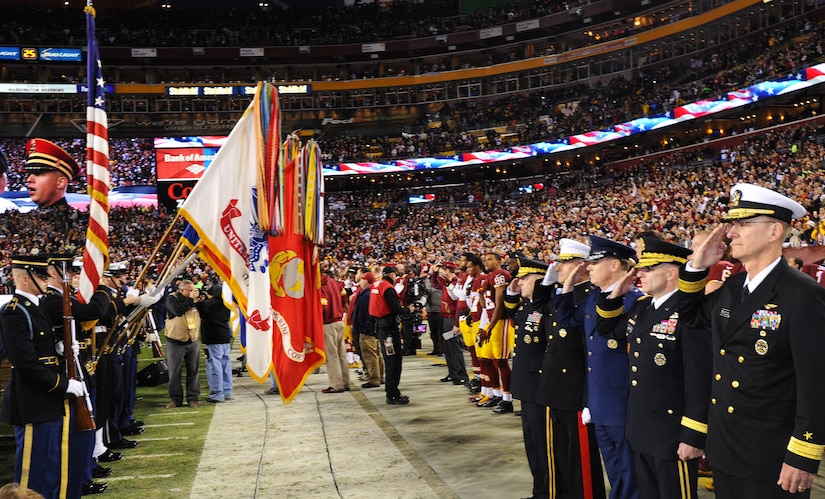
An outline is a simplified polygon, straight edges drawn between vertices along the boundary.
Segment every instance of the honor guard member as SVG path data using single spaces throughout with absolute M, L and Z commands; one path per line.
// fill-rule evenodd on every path
M 139 445 L 137 441 L 124 439 L 120 429 L 127 397 L 135 392 L 127 387 L 124 380 L 122 360 L 118 355 L 119 345 L 113 343 L 117 340 L 114 330 L 118 316 L 126 316 L 133 308 L 133 304 L 139 299 L 134 296 L 122 296 L 123 279 L 126 272 L 126 262 L 112 262 L 103 273 L 103 290 L 109 303 L 106 313 L 95 328 L 97 352 L 99 356 L 97 360 L 96 375 L 98 383 L 97 399 L 97 424 L 103 431 L 103 443 L 110 449 L 122 449 L 133 448 Z
M 80 171 L 78 164 L 67 151 L 52 142 L 42 139 L 33 139 L 28 141 L 26 148 L 28 158 L 22 172 L 28 174 L 26 184 L 30 198 L 41 208 L 52 207 L 68 207 L 65 195 L 69 182 L 76 178 Z
M 48 275 L 46 258 L 31 256 L 12 256 L 12 276 L 17 291 L 0 313 L 0 334 L 11 368 L 11 377 L 5 389 L 0 414 L 0 420 L 13 425 L 16 445 L 14 481 L 34 490 L 49 499 L 65 496 L 68 480 L 62 464 L 68 459 L 67 442 L 61 432 L 64 415 L 68 413 L 67 395 L 82 396 L 85 389 L 80 381 L 68 378 L 61 372 L 50 322 L 40 307 L 39 295 L 45 292 Z
M 412 311 L 412 305 L 407 309 L 402 308 L 394 286 L 398 269 L 394 266 L 385 266 L 382 271 L 382 278 L 371 285 L 370 292 L 369 313 L 375 320 L 375 327 L 386 365 L 385 387 L 387 404 L 394 405 L 405 405 L 409 403 L 409 397 L 402 395 L 398 388 L 402 369 L 401 333 L 399 327 L 401 314 Z
M 67 491 L 68 497 L 76 497 L 103 492 L 107 488 L 106 484 L 92 481 L 93 478 L 101 478 L 111 475 L 112 469 L 97 465 L 94 461 L 93 454 L 95 443 L 95 431 L 81 431 L 77 429 L 75 408 L 73 404 L 69 404 L 69 414 L 64 424 L 68 426 L 69 441 L 68 486 Z M 71 272 L 74 255 L 43 255 L 48 261 L 48 277 L 46 293 L 41 297 L 40 305 L 50 322 L 57 343 L 62 372 L 66 372 L 65 359 L 61 353 L 70 346 L 63 344 L 64 332 L 63 287 L 64 278 L 63 271 L 65 265 L 66 272 Z M 94 295 L 90 303 L 84 305 L 71 296 L 71 314 L 76 322 L 92 321 L 101 318 L 105 313 L 108 303 L 100 293 Z M 76 369 L 81 373 L 91 393 L 94 381 L 86 369 L 86 363 L 89 359 L 86 339 L 79 324 L 75 331 L 75 357 L 77 361 Z
M 694 329 L 680 318 L 677 293 L 680 267 L 686 263 L 691 250 L 653 237 L 642 237 L 639 242 L 640 261 L 608 296 L 601 296 L 598 305 L 598 330 L 604 337 L 628 342 L 630 358 L 630 387 L 627 422 L 627 438 L 633 450 L 640 498 L 645 499 L 693 498 L 697 496 L 698 460 L 703 454 L 707 432 L 707 415 L 710 396 L 711 364 L 710 328 Z M 627 313 L 623 312 L 622 296 L 632 288 L 638 277 L 645 293 Z
M 717 227 L 705 241 L 694 248 L 693 259 L 680 274 L 680 315 L 695 320 L 697 327 L 711 327 L 713 346 L 713 373 L 706 453 L 712 468 L 717 495 L 728 498 L 748 498 L 809 497 L 811 485 L 825 449 L 825 385 L 822 381 L 822 354 L 825 350 L 825 336 L 818 327 L 825 322 L 825 289 L 799 271 L 790 267 L 782 256 L 783 243 L 789 234 L 791 221 L 807 214 L 802 205 L 774 191 L 751 184 L 737 184 L 731 189 L 729 209 L 725 219 L 730 223 Z M 703 295 L 707 270 L 723 257 L 725 235 L 730 241 L 730 255 L 741 262 L 747 271 L 730 276 L 716 293 Z
M 597 302 L 601 293 L 609 294 L 635 262 L 636 251 L 628 246 L 596 236 L 591 236 L 591 252 L 583 263 L 579 264 L 564 283 L 561 294 L 557 295 L 556 302 L 561 324 L 567 328 L 583 325 L 587 350 L 588 375 L 587 380 L 587 405 L 582 411 L 583 424 L 593 422 L 599 449 L 602 454 L 607 475 L 611 485 L 610 499 L 634 499 L 638 497 L 632 452 L 625 436 L 629 379 L 629 368 L 626 343 L 601 337 L 597 331 Z M 595 287 L 584 302 L 576 302 L 575 283 L 580 281 L 585 271 L 589 274 L 591 284 Z M 624 310 L 628 310 L 643 293 L 634 288 L 624 296 Z
M 551 435 L 552 451 L 556 468 L 555 479 L 557 496 L 569 499 L 604 499 L 606 495 L 601 461 L 593 424 L 582 422 L 582 412 L 586 404 L 587 352 L 583 327 L 554 324 L 560 318 L 554 317 L 548 328 L 553 329 L 547 336 L 547 346 L 541 366 L 536 393 L 536 402 L 547 408 L 545 415 L 545 426 Z M 563 238 L 559 241 L 560 249 L 554 269 L 559 283 L 565 282 L 590 253 L 590 247 L 575 240 Z M 591 286 L 583 273 L 573 290 L 576 304 L 582 304 L 590 296 Z M 562 290 L 560 283 L 553 287 L 554 301 Z M 546 286 L 557 280 L 548 275 L 542 282 Z
M 543 498 L 556 497 L 556 489 L 552 446 L 549 446 L 545 415 L 547 408 L 536 402 L 540 370 L 545 353 L 547 337 L 558 333 L 558 324 L 554 317 L 555 309 L 551 296 L 553 289 L 548 286 L 538 286 L 549 267 L 547 263 L 522 257 L 519 262 L 519 271 L 505 291 L 504 304 L 507 315 L 514 322 L 515 338 L 514 355 L 512 371 L 512 395 L 521 402 L 521 417 L 525 449 L 533 480 L 532 498 Z

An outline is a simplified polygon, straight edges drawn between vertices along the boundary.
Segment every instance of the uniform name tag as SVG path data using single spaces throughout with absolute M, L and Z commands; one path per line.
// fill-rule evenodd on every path
M 722 308 L 720 311 L 720 316 L 726 318 L 730 318 L 730 310 L 725 308 Z

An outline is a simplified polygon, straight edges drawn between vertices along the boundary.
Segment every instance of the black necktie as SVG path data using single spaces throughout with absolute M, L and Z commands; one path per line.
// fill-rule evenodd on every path
M 747 285 L 743 287 L 741 295 L 740 303 L 744 302 L 750 294 L 749 288 Z

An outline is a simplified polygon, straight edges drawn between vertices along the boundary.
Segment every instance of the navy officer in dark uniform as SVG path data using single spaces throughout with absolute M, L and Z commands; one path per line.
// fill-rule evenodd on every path
M 541 367 L 536 396 L 536 401 L 547 408 L 545 427 L 552 432 L 552 452 L 556 465 L 556 482 L 559 496 L 568 499 L 602 499 L 606 497 L 601 461 L 593 424 L 582 422 L 582 411 L 586 405 L 587 353 L 583 326 L 561 326 L 547 336 L 547 347 Z M 565 282 L 590 253 L 590 247 L 578 241 L 564 238 L 559 241 L 560 249 L 556 259 L 555 269 L 559 282 Z M 583 304 L 590 295 L 591 285 L 583 274 L 575 284 L 573 295 L 577 304 Z M 556 284 L 553 295 L 555 300 L 562 287 Z M 543 284 L 547 285 L 554 279 L 545 277 Z
M 703 454 L 707 432 L 707 415 L 710 396 L 711 368 L 711 345 L 709 328 L 691 328 L 680 317 L 677 294 L 680 267 L 686 262 L 691 250 L 654 237 L 639 238 L 640 261 L 608 296 L 600 297 L 597 309 L 600 317 L 597 326 L 602 336 L 628 343 L 630 358 L 630 386 L 627 423 L 627 437 L 633 451 L 640 499 L 696 498 L 697 494 L 698 460 Z M 639 299 L 627 313 L 623 312 L 622 296 L 634 286 L 637 276 L 646 295 Z
M 64 207 L 68 208 L 68 204 L 65 198 L 66 191 L 70 181 L 77 177 L 80 171 L 78 164 L 67 151 L 52 142 L 42 139 L 30 139 L 26 147 L 28 157 L 23 171 L 28 174 L 26 184 L 31 200 L 41 208 L 53 207 L 57 208 Z
M 55 340 L 49 320 L 39 306 L 39 296 L 45 292 L 47 275 L 47 259 L 33 256 L 13 256 L 12 261 L 12 276 L 16 289 L 14 296 L 0 313 L 0 336 L 11 366 L 11 377 L 5 389 L 0 416 L 1 420 L 14 426 L 16 445 L 14 481 L 39 492 L 47 498 L 55 498 L 66 492 L 67 478 L 60 463 L 67 458 L 64 454 L 69 442 L 64 442 L 61 430 L 68 403 L 67 394 L 82 396 L 84 389 L 80 381 L 69 379 L 61 372 L 55 348 Z
M 810 487 L 825 450 L 825 384 L 822 380 L 822 363 L 825 341 L 821 328 L 825 321 L 825 288 L 787 264 L 782 255 L 783 243 L 789 235 L 791 221 L 807 214 L 803 206 L 780 193 L 752 184 L 738 184 L 732 187 L 726 225 L 718 226 L 706 240 L 694 248 L 693 259 L 680 274 L 680 315 L 694 319 L 699 327 L 711 327 L 713 346 L 713 376 L 706 451 L 712 469 L 718 497 L 755 499 L 790 497 L 810 497 Z M 730 240 L 730 255 L 742 262 L 746 271 L 730 276 L 715 293 L 703 295 L 708 271 L 724 254 L 726 235 Z
M 505 291 L 504 302 L 506 314 L 513 321 L 515 330 L 515 345 L 512 371 L 511 386 L 513 397 L 521 401 L 523 437 L 528 461 L 533 477 L 532 498 L 549 498 L 551 487 L 555 490 L 552 455 L 548 451 L 545 418 L 546 407 L 536 403 L 536 389 L 538 385 L 539 373 L 545 352 L 547 334 L 554 334 L 546 325 L 555 324 L 553 316 L 555 312 L 552 300 L 552 287 L 537 286 L 548 269 L 547 263 L 519 256 L 519 272 Z

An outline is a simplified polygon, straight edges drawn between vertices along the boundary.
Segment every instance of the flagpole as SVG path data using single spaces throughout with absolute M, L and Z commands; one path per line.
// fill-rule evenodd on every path
M 179 217 L 179 213 L 176 213 L 166 231 L 156 245 L 139 274 L 136 280 L 136 286 L 140 287 L 142 282 L 146 275 L 151 264 L 154 260 L 157 254 L 171 233 L 177 222 Z

